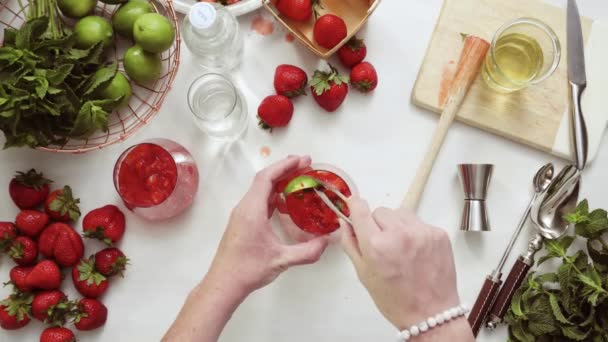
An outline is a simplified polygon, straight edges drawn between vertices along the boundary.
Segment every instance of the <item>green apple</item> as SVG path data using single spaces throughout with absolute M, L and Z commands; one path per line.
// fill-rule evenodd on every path
M 140 45 L 146 51 L 154 53 L 160 53 L 170 48 L 174 42 L 175 36 L 175 29 L 169 20 L 165 17 L 157 13 L 148 13 L 140 16 L 135 22 L 133 30 L 133 33 L 136 44 Z
M 133 29 L 135 21 L 143 14 L 152 13 L 155 11 L 153 6 L 145 0 L 131 0 L 121 6 L 115 13 L 112 18 L 112 24 L 116 32 L 124 37 L 132 39 L 133 37 Z
M 97 4 L 97 0 L 58 0 L 57 5 L 63 14 L 68 17 L 73 18 L 81 18 L 91 13 L 95 8 Z
M 117 72 L 115 76 L 109 84 L 105 88 L 98 92 L 98 96 L 104 99 L 113 99 L 122 98 L 118 104 L 113 108 L 116 109 L 125 108 L 128 104 L 132 95 L 132 89 L 130 84 L 127 78 L 121 72 Z
M 145 85 L 149 84 L 157 80 L 160 76 L 162 69 L 162 63 L 160 55 L 158 54 L 146 52 L 141 46 L 135 45 L 127 50 L 124 57 L 124 65 L 127 75 L 134 81 L 140 84 Z
M 103 41 L 104 47 L 109 47 L 113 41 L 114 36 L 112 27 L 107 20 L 99 16 L 88 16 L 79 20 L 74 27 L 74 31 L 76 38 L 76 45 L 78 48 L 87 49 L 98 43 Z

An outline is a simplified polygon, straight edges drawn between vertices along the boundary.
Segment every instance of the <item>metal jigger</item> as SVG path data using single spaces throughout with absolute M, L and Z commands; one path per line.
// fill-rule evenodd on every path
M 486 202 L 487 193 L 493 170 L 493 165 L 489 164 L 459 164 L 458 169 L 459 176 L 465 195 L 465 200 L 460 230 L 465 231 L 491 231 L 487 213 Z

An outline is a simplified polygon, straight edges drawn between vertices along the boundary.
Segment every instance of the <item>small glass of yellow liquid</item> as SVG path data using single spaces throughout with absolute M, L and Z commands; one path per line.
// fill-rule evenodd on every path
M 504 25 L 498 30 L 494 37 L 481 72 L 483 79 L 489 87 L 499 92 L 508 93 L 520 90 L 543 81 L 553 74 L 559 63 L 561 55 L 561 46 L 558 38 L 554 31 L 547 25 L 540 21 L 532 18 L 519 18 Z

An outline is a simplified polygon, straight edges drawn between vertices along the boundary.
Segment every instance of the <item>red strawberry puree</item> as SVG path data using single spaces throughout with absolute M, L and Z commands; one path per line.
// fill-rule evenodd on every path
M 337 215 L 326 205 L 322 201 L 312 190 L 304 190 L 292 193 L 279 199 L 277 205 L 277 209 L 283 215 L 280 215 L 281 222 L 288 235 L 292 238 L 298 241 L 304 241 L 319 235 L 328 235 L 340 228 L 340 221 Z M 348 198 L 352 193 L 350 188 L 346 181 L 335 173 L 330 171 L 322 170 L 312 170 L 309 168 L 288 176 L 284 181 L 280 182 L 277 186 L 277 192 L 281 193 L 290 180 L 300 175 L 308 175 L 332 185 Z M 350 214 L 347 204 L 342 201 L 339 197 L 325 188 L 324 192 L 328 197 L 345 215 L 349 216 Z
M 136 146 L 130 151 L 120 166 L 118 181 L 119 189 L 121 196 L 127 205 L 137 207 L 151 207 L 159 204 L 165 201 L 171 194 L 175 188 L 177 180 L 177 166 L 171 155 L 164 149 L 156 144 L 145 143 Z

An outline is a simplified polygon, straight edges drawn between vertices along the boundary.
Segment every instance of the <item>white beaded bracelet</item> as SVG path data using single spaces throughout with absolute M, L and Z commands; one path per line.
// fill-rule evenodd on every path
M 430 317 L 424 321 L 418 324 L 414 325 L 407 329 L 398 333 L 397 340 L 398 342 L 402 342 L 410 340 L 410 338 L 417 336 L 426 332 L 432 329 L 448 322 L 454 319 L 465 315 L 469 310 L 465 305 L 460 305 L 453 308 L 447 310 L 434 316 Z

